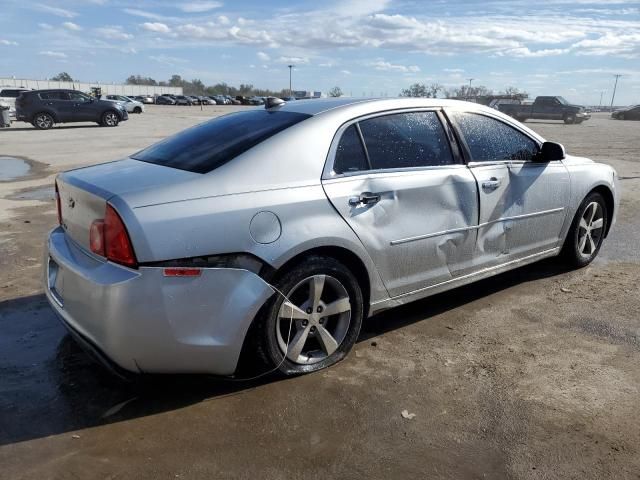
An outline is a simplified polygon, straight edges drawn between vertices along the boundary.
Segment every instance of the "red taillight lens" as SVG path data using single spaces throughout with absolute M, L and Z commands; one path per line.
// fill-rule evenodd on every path
M 105 257 L 109 260 L 130 267 L 136 267 L 137 263 L 131 242 L 125 227 L 120 217 L 111 205 L 106 205 L 105 218 L 93 221 L 90 228 L 90 248 L 92 252 Z
M 58 221 L 59 225 L 62 225 L 62 221 L 61 204 L 59 191 L 57 181 L 55 183 L 55 196 L 57 207 L 57 211 Z
M 111 206 L 107 204 L 104 222 L 104 244 L 106 257 L 110 260 L 131 267 L 135 267 L 137 263 L 131 242 L 125 227 L 120 217 L 115 210 Z

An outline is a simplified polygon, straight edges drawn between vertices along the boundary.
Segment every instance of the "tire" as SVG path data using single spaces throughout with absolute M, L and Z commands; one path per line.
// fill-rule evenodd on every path
M 49 129 L 53 127 L 55 123 L 55 121 L 51 114 L 46 112 L 42 112 L 35 115 L 32 123 L 34 127 L 38 129 L 45 130 Z
M 142 113 L 142 108 L 140 107 L 135 107 L 133 111 L 133 113 L 140 114 Z
M 575 123 L 576 120 L 575 115 L 571 114 L 566 114 L 563 119 L 565 124 L 571 124 Z
M 363 320 L 364 304 L 362 291 L 356 278 L 351 271 L 338 261 L 329 257 L 311 256 L 278 275 L 273 284 L 277 289 L 288 297 L 296 308 L 288 308 L 283 297 L 276 293 L 261 310 L 254 323 L 251 334 L 258 356 L 266 371 L 276 370 L 287 377 L 316 371 L 331 366 L 345 358 L 357 340 Z M 324 318 L 320 314 L 332 305 L 336 313 Z M 320 291 L 320 301 L 314 300 L 313 291 Z M 292 314 L 294 319 L 293 324 L 289 321 Z M 285 352 L 289 353 L 284 359 Z
M 602 195 L 596 192 L 591 192 L 583 201 L 577 211 L 563 246 L 562 255 L 569 265 L 576 268 L 581 268 L 591 263 L 597 255 L 601 247 L 607 229 L 609 218 L 609 214 L 606 203 Z M 596 209 L 593 213 L 594 205 Z
M 105 127 L 116 127 L 119 123 L 120 119 L 117 113 L 112 110 L 104 112 L 101 118 L 101 125 Z

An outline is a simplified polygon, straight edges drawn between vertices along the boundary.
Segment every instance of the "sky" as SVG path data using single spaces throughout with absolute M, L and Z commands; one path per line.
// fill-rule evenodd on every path
M 561 95 L 573 102 L 594 105 L 610 103 L 615 74 L 621 74 L 615 104 L 640 104 L 640 1 L 614 0 L 536 0 L 493 1 L 331 0 L 327 1 L 239 0 L 2 0 L 0 11 L 0 77 L 46 79 L 64 70 L 80 81 L 123 82 L 131 73 L 163 80 L 176 73 L 187 79 L 200 78 L 206 85 L 222 82 L 238 86 L 241 82 L 276 90 L 289 87 L 288 64 L 294 64 L 293 90 L 327 90 L 338 85 L 348 96 L 394 96 L 412 83 L 438 83 L 448 88 L 471 82 L 499 91 L 512 85 L 533 95 Z

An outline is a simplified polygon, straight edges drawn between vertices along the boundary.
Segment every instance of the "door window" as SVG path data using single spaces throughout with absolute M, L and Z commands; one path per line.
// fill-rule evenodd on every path
M 87 102 L 90 100 L 89 97 L 79 92 L 71 92 L 70 94 L 70 98 L 72 101 L 81 103 L 83 102 Z
M 388 115 L 373 118 L 359 122 L 372 169 L 386 169 L 411 168 L 453 164 L 454 160 L 446 134 L 436 112 L 413 112 Z
M 354 123 L 345 130 L 341 138 L 336 151 L 334 166 L 333 170 L 337 174 L 349 173 L 354 172 L 363 171 L 368 169 L 368 164 L 366 156 L 356 125 Z
M 508 160 L 532 160 L 539 150 L 538 144 L 529 137 L 501 121 L 487 116 L 473 113 L 451 112 L 451 115 L 459 127 L 471 153 L 471 160 L 477 162 Z

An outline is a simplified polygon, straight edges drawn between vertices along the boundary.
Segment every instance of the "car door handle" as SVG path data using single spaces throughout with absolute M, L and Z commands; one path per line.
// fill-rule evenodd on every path
M 354 196 L 349 198 L 348 202 L 350 206 L 367 205 L 372 205 L 380 201 L 381 198 L 379 194 L 375 194 L 370 192 L 363 192 L 358 196 Z
M 488 180 L 486 180 L 482 182 L 482 186 L 484 189 L 493 190 L 497 189 L 501 184 L 501 181 L 495 177 L 493 177 Z

